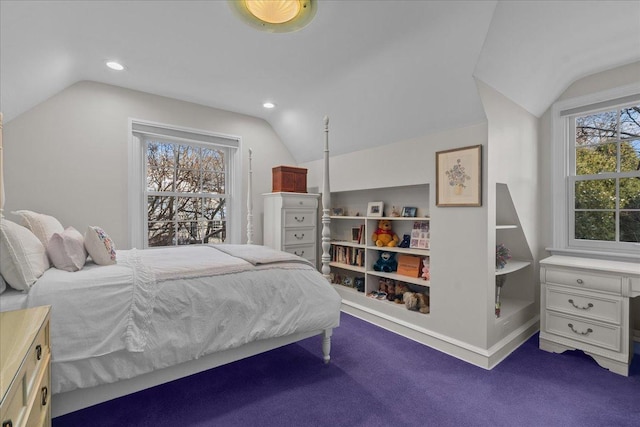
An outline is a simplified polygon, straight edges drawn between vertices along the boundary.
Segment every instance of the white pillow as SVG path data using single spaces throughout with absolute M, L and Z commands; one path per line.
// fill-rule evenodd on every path
M 68 227 L 61 233 L 54 233 L 49 241 L 46 251 L 55 268 L 71 272 L 80 270 L 84 265 L 88 255 L 84 245 L 84 239 L 81 233 L 72 227 Z
M 54 233 L 60 233 L 64 231 L 64 227 L 62 225 L 55 217 L 26 210 L 20 210 L 12 212 L 12 213 L 20 216 L 22 220 L 22 225 L 29 229 L 41 242 L 46 249 L 50 239 Z
M 94 262 L 99 265 L 110 265 L 116 263 L 116 256 L 115 245 L 109 236 L 104 231 L 102 228 L 95 226 L 89 226 L 84 236 L 84 241 L 85 247 Z
M 45 249 L 41 242 L 30 230 L 4 218 L 0 218 L 0 274 L 10 286 L 18 290 L 27 291 L 36 281 L 49 267 L 49 261 L 46 255 Z

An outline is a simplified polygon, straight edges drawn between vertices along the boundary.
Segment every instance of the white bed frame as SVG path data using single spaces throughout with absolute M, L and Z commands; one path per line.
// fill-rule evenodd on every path
M 323 359 L 325 363 L 329 363 L 331 343 L 332 329 L 327 329 L 253 342 L 240 347 L 212 354 L 184 363 L 145 374 L 129 379 L 85 389 L 78 389 L 68 392 L 55 394 L 52 399 L 52 416 L 55 417 L 174 380 L 290 344 L 314 336 L 321 335 Z M 330 221 L 329 212 L 330 208 L 329 177 L 328 118 L 324 117 L 325 142 L 324 147 L 324 170 L 322 230 L 322 273 L 327 279 L 329 276 L 329 251 Z M 253 244 L 253 238 L 252 165 L 252 150 L 249 149 L 248 187 L 247 208 L 247 244 Z M 0 203 L 4 200 L 2 185 L 2 176 L 0 172 Z M 0 129 L 0 169 L 2 166 L 2 143 Z

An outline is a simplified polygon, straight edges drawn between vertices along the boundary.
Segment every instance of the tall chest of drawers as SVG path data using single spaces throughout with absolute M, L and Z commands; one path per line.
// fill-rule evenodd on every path
M 630 310 L 630 297 L 635 296 L 640 285 L 640 264 L 554 255 L 540 262 L 541 290 L 541 319 L 539 347 L 544 350 L 559 353 L 569 350 L 579 349 L 594 358 L 599 365 L 616 373 L 627 376 L 633 354 L 632 335 L 630 329 L 632 314 Z
M 310 261 L 316 267 L 317 224 L 318 194 L 282 192 L 264 193 L 264 216 L 263 235 L 264 245 L 270 247 L 297 255 Z
M 16 427 L 23 426 L 32 427 L 51 426 L 50 363 L 51 358 L 49 336 L 50 306 L 44 306 L 0 313 L 0 394 L 1 398 L 0 409 L 1 427 Z

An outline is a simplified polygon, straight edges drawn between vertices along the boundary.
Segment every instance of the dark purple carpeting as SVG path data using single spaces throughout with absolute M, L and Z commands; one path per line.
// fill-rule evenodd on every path
M 320 338 L 313 338 L 237 362 L 53 419 L 53 427 L 96 426 L 414 426 L 640 426 L 640 357 L 635 357 L 629 378 L 610 373 L 580 352 L 549 354 L 538 349 L 538 335 L 534 336 L 494 369 L 489 372 L 350 316 L 343 313 L 341 326 L 333 333 L 332 362 L 325 366 L 320 360 Z

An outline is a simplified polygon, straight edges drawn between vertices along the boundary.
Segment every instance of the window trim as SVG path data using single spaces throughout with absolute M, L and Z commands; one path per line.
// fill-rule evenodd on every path
M 567 112 L 571 110 L 572 114 L 584 108 L 584 113 L 592 109 L 602 109 L 607 103 L 619 99 L 621 103 L 628 102 L 629 97 L 640 97 L 640 84 L 635 83 L 603 91 L 560 101 L 553 104 L 551 108 L 551 147 L 552 223 L 553 247 L 547 249 L 553 253 L 559 253 L 579 255 L 587 254 L 610 259 L 621 259 L 636 260 L 640 259 L 640 244 L 630 244 L 630 249 L 605 247 L 582 242 L 575 244 L 570 240 L 571 230 L 569 206 L 572 200 L 573 191 L 570 187 L 569 175 L 571 163 L 571 144 L 566 142 L 570 140 L 571 130 L 567 125 L 569 121 Z M 617 103 L 611 103 L 611 107 L 619 104 Z M 638 249 L 634 250 L 637 245 Z
M 171 125 L 139 119 L 130 118 L 128 125 L 129 148 L 128 159 L 128 222 L 129 242 L 130 248 L 147 248 L 147 241 L 145 237 L 147 220 L 146 215 L 145 189 L 143 183 L 146 174 L 142 147 L 144 141 L 133 134 L 138 129 L 146 129 L 142 131 L 152 135 L 151 128 L 168 131 L 164 137 L 170 140 L 180 140 L 179 133 L 192 134 L 193 138 L 184 139 L 199 145 L 210 143 L 224 145 L 230 152 L 229 168 L 227 175 L 230 181 L 227 186 L 229 195 L 226 225 L 227 229 L 227 243 L 237 244 L 241 243 L 242 223 L 242 166 L 242 138 L 239 136 Z

